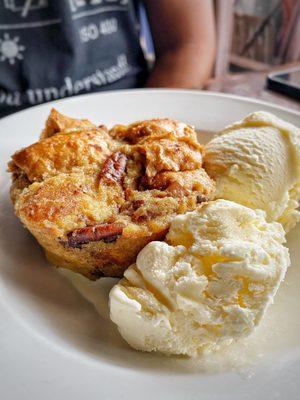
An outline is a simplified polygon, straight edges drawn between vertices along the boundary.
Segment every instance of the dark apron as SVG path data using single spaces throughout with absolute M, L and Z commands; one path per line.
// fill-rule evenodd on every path
M 108 90 L 138 87 L 144 83 L 147 72 L 146 64 L 139 41 L 138 24 L 134 5 L 131 0 L 0 0 L 0 117 L 27 107 L 45 102 L 78 94 Z

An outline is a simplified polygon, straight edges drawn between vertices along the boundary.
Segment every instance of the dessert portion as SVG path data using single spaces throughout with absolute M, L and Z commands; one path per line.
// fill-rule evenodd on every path
M 171 221 L 175 216 L 195 209 L 213 196 L 214 183 L 202 167 L 202 146 L 197 142 L 195 130 L 188 125 L 167 119 L 156 119 L 138 122 L 127 126 L 117 125 L 110 130 L 102 125 L 98 127 L 86 120 L 78 120 L 66 117 L 53 110 L 48 119 L 39 141 L 14 154 L 9 165 L 13 178 L 11 194 L 16 213 L 26 227 L 35 237 L 44 249 L 49 260 L 55 265 L 73 270 L 91 279 L 107 276 L 121 277 L 125 269 L 134 262 L 139 251 L 150 241 L 164 239 Z
M 216 200 L 203 205 L 200 209 L 174 218 L 165 242 L 151 242 L 139 254 L 135 263 L 125 272 L 124 277 L 110 292 L 110 312 L 112 321 L 116 323 L 123 338 L 135 349 L 147 351 L 158 351 L 168 354 L 181 354 L 194 356 L 207 349 L 215 349 L 221 344 L 249 335 L 259 323 L 268 306 L 272 301 L 290 263 L 288 249 L 283 246 L 285 239 L 282 224 L 266 222 L 264 211 L 254 210 L 227 200 Z
M 195 130 L 189 125 L 169 119 L 154 119 L 126 125 L 116 125 L 110 129 L 103 125 L 97 126 L 86 120 L 72 119 L 52 110 L 47 120 L 39 141 L 13 155 L 9 167 L 12 177 L 11 196 L 17 215 L 42 246 L 49 260 L 56 266 L 65 268 L 64 274 L 75 286 L 102 314 L 108 291 L 115 279 L 93 282 L 101 277 L 123 277 L 112 289 L 109 296 L 110 316 L 124 338 L 133 347 L 140 350 L 194 356 L 251 334 L 260 321 L 273 299 L 290 263 L 288 249 L 284 247 L 285 235 L 299 220 L 298 202 L 300 198 L 300 130 L 266 112 L 257 112 L 224 129 L 204 147 L 197 142 Z
M 300 214 L 297 210 L 300 193 L 300 130 L 294 126 L 266 112 L 255 112 L 244 119 L 224 129 L 206 145 L 204 153 L 204 166 L 209 175 L 216 181 L 216 188 L 215 197 L 234 201 L 251 208 L 264 210 L 268 221 L 279 221 L 288 232 L 299 220 Z

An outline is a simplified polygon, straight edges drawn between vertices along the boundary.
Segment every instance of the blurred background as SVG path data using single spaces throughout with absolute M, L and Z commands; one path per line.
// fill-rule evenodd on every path
M 270 90 L 266 83 L 269 75 L 292 68 L 300 67 L 300 0 L 57 0 L 0 0 L 0 117 L 40 103 L 74 95 L 101 91 L 147 87 L 202 89 L 258 98 L 300 111 L 300 68 L 295 80 L 298 87 L 298 99 L 290 97 L 289 88 L 283 94 Z
M 273 66 L 300 60 L 300 4 L 299 0 L 226 0 L 228 1 L 216 0 L 217 25 L 219 45 L 219 49 L 215 73 L 218 75 L 228 70 L 235 72 L 248 70 L 253 71 L 260 71 L 266 68 Z
M 266 89 L 266 78 L 269 73 L 300 66 L 300 0 L 215 0 L 215 6 L 218 46 L 213 79 L 206 85 L 207 89 L 259 98 L 299 110 L 299 102 Z
M 267 89 L 266 80 L 270 73 L 283 71 L 287 69 L 300 67 L 300 0 L 214 0 L 214 6 L 217 40 L 217 48 L 214 67 L 209 81 L 205 84 L 204 89 L 257 98 L 277 103 L 290 108 L 300 111 L 299 101 L 278 93 L 273 92 Z M 142 45 L 146 52 L 148 63 L 153 64 L 155 59 L 153 43 L 147 26 L 145 9 L 141 8 L 142 36 Z

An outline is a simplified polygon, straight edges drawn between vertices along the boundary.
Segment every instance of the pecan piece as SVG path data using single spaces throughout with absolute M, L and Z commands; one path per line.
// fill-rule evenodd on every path
M 77 229 L 67 234 L 68 241 L 67 242 L 69 247 L 76 248 L 81 248 L 81 245 L 102 240 L 107 243 L 115 241 L 120 234 L 121 236 L 124 226 L 118 224 L 112 223 L 107 223 L 105 224 L 95 225 Z
M 198 204 L 203 202 L 207 202 L 208 200 L 208 196 L 206 196 L 202 194 L 203 195 L 197 195 L 196 199 L 196 203 Z
M 105 180 L 109 182 L 116 183 L 120 183 L 124 174 L 127 161 L 127 159 L 126 155 L 121 152 L 118 151 L 113 154 L 109 157 L 107 159 L 104 164 L 100 173 L 100 180 Z

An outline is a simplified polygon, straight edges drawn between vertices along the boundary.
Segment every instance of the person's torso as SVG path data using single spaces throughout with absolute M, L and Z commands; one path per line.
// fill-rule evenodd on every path
M 79 94 L 98 91 L 135 87 L 142 84 L 146 73 L 146 65 L 139 42 L 137 23 L 133 2 L 128 0 L 0 0 L 0 116 L 37 104 Z

